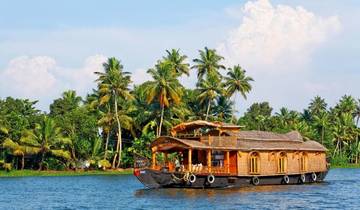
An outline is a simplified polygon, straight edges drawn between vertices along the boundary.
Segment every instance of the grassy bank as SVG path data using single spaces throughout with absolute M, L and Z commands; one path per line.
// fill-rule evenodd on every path
M 37 176 L 79 176 L 100 175 L 123 175 L 132 174 L 133 170 L 131 169 L 125 169 L 123 170 L 111 170 L 103 171 L 99 170 L 81 171 L 46 171 L 26 170 L 13 170 L 9 172 L 8 172 L 1 170 L 0 173 L 0 177 L 16 177 Z
M 331 169 L 338 168 L 360 168 L 360 164 L 341 164 L 339 165 L 331 165 L 330 167 Z

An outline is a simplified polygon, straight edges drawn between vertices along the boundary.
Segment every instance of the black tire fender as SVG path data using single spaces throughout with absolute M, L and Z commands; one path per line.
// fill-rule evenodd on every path
M 303 184 L 304 183 L 306 182 L 306 178 L 305 174 L 301 174 L 299 180 L 299 182 Z
M 257 186 L 258 185 L 260 184 L 260 180 L 257 176 L 253 176 L 255 177 L 252 177 L 251 181 L 253 185 Z
M 315 172 L 311 174 L 311 178 L 313 182 L 316 182 L 317 178 L 317 176 Z
M 189 179 L 190 184 L 191 183 L 195 183 L 197 178 L 196 175 L 192 174 L 190 174 Z
M 207 182 L 210 184 L 214 183 L 215 179 L 214 175 L 210 174 L 207 176 Z
M 286 174 L 283 178 L 283 183 L 285 184 L 289 184 L 290 180 L 289 176 L 287 175 Z

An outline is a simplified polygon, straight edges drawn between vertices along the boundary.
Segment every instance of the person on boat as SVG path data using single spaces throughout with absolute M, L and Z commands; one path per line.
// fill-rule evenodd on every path
M 175 171 L 180 171 L 180 166 L 181 168 L 180 162 L 178 158 L 176 158 L 175 161 Z

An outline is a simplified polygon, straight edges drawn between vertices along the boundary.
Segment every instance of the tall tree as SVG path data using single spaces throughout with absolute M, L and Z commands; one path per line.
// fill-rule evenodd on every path
M 178 104 L 181 102 L 182 92 L 181 86 L 179 82 L 176 77 L 176 73 L 172 70 L 172 66 L 167 62 L 159 62 L 155 67 L 146 71 L 152 76 L 153 80 L 146 83 L 145 93 L 146 95 L 146 100 L 148 104 L 156 100 L 159 104 L 161 109 L 160 120 L 157 132 L 157 136 L 160 136 L 162 132 L 163 121 L 164 117 L 164 112 L 165 108 L 170 106 L 171 103 Z
M 186 63 L 187 56 L 185 55 L 181 55 L 179 51 L 179 49 L 172 49 L 171 51 L 167 50 L 166 49 L 167 55 L 167 56 L 163 58 L 165 62 L 169 62 L 173 71 L 180 76 L 183 74 L 189 76 L 189 65 L 190 64 Z
M 218 121 L 226 122 L 230 122 L 232 119 L 232 115 L 233 111 L 232 108 L 233 102 L 229 100 L 227 100 L 227 97 L 220 95 L 222 96 L 217 97 L 216 102 L 216 104 L 214 108 L 214 112 Z
M 223 88 L 220 80 L 213 74 L 209 74 L 205 80 L 201 79 L 198 85 L 199 96 L 198 97 L 200 101 L 200 103 L 204 103 L 207 102 L 207 104 L 206 115 L 205 120 L 207 120 L 209 116 L 211 105 L 215 99 L 223 93 Z
M 321 135 L 321 143 L 324 144 L 324 142 L 325 130 L 329 123 L 329 116 L 327 112 L 322 112 L 321 114 L 317 115 L 314 116 L 314 122 L 316 127 L 320 129 Z
M 197 71 L 198 80 L 202 80 L 204 76 L 210 74 L 214 75 L 219 78 L 221 76 L 219 72 L 219 69 L 225 69 L 225 66 L 221 65 L 220 63 L 224 58 L 221 56 L 217 54 L 215 49 L 208 49 L 206 46 L 204 50 L 199 50 L 200 58 L 193 59 L 193 62 L 196 64 L 191 67 L 191 68 L 195 68 L 198 72 Z
M 251 84 L 249 82 L 254 81 L 253 78 L 246 76 L 246 71 L 242 69 L 239 65 L 237 65 L 232 68 L 229 68 L 227 73 L 227 77 L 225 77 L 225 81 L 226 95 L 229 97 L 235 95 L 233 104 L 237 103 L 236 102 L 236 96 L 238 92 L 242 95 L 244 99 L 248 99 L 246 94 L 250 92 L 252 88 Z
M 319 96 L 315 96 L 311 101 L 308 108 L 310 112 L 313 116 L 316 115 L 318 115 L 323 112 L 326 111 L 327 107 L 327 102 L 326 104 L 325 99 L 324 99 Z
M 117 138 L 116 153 L 114 159 L 118 158 L 118 166 L 121 162 L 122 152 L 122 129 L 119 117 L 119 113 L 118 104 L 120 100 L 132 100 L 133 98 L 130 92 L 129 87 L 130 82 L 131 84 L 130 73 L 128 72 L 124 72 L 120 61 L 113 57 L 111 57 L 103 65 L 105 72 L 94 72 L 99 76 L 97 80 L 100 98 L 99 99 L 99 106 L 109 104 L 115 116 L 117 127 Z M 112 167 L 115 167 L 114 163 Z M 115 163 L 115 161 L 112 162 Z
M 65 147 L 71 144 L 71 140 L 63 136 L 61 132 L 61 128 L 56 126 L 54 120 L 46 116 L 44 116 L 43 120 L 39 123 L 36 124 L 34 130 L 28 130 L 24 131 L 23 135 L 21 138 L 20 142 L 24 145 L 32 147 L 38 148 L 40 155 L 39 170 L 42 170 L 45 157 L 48 154 L 65 159 L 70 161 L 71 157 L 70 153 Z

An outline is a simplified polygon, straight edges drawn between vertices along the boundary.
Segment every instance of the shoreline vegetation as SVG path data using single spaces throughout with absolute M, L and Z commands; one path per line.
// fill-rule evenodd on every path
M 131 168 L 127 168 L 129 169 L 108 170 L 79 170 L 75 171 L 71 170 L 55 171 L 57 170 L 41 170 L 43 171 L 25 169 L 23 170 L 17 170 L 7 171 L 1 170 L 0 173 L 0 178 L 3 177 L 35 177 L 44 176 L 48 177 L 61 176 L 90 176 L 107 175 L 105 176 L 112 175 L 129 175 L 133 173 L 133 169 Z
M 114 57 L 108 58 L 99 72 L 94 72 L 96 88 L 89 90 L 87 96 L 78 96 L 75 90 L 66 90 L 49 105 L 49 112 L 44 112 L 35 108 L 38 101 L 29 99 L 8 97 L 0 99 L 0 170 L 0 175 L 48 175 L 71 174 L 75 175 L 98 174 L 117 174 L 120 168 L 131 168 L 134 164 L 134 155 L 151 160 L 151 153 L 149 146 L 156 137 L 168 135 L 171 128 L 179 123 L 196 120 L 219 121 L 243 126 L 243 130 L 256 130 L 280 133 L 286 133 L 297 130 L 305 140 L 316 140 L 327 148 L 327 157 L 332 166 L 347 167 L 360 164 L 360 99 L 344 94 L 334 106 L 329 106 L 323 97 L 315 96 L 303 110 L 291 110 L 285 106 L 275 111 L 267 101 L 253 102 L 241 116 L 236 115 L 242 101 L 246 99 L 256 81 L 248 75 L 252 72 L 244 69 L 239 65 L 224 66 L 224 59 L 216 50 L 205 47 L 199 51 L 197 57 L 190 59 L 178 49 L 171 49 L 152 66 L 146 72 L 151 79 L 140 84 L 133 85 L 133 75 L 125 69 L 120 60 Z M 190 88 L 181 83 L 182 77 L 189 76 L 193 71 L 196 75 L 195 88 Z M 93 171 L 79 173 L 70 171 L 81 168 L 86 168 Z M 165 158 L 159 154 L 156 158 L 160 161 Z M 174 154 L 169 154 L 172 159 Z

